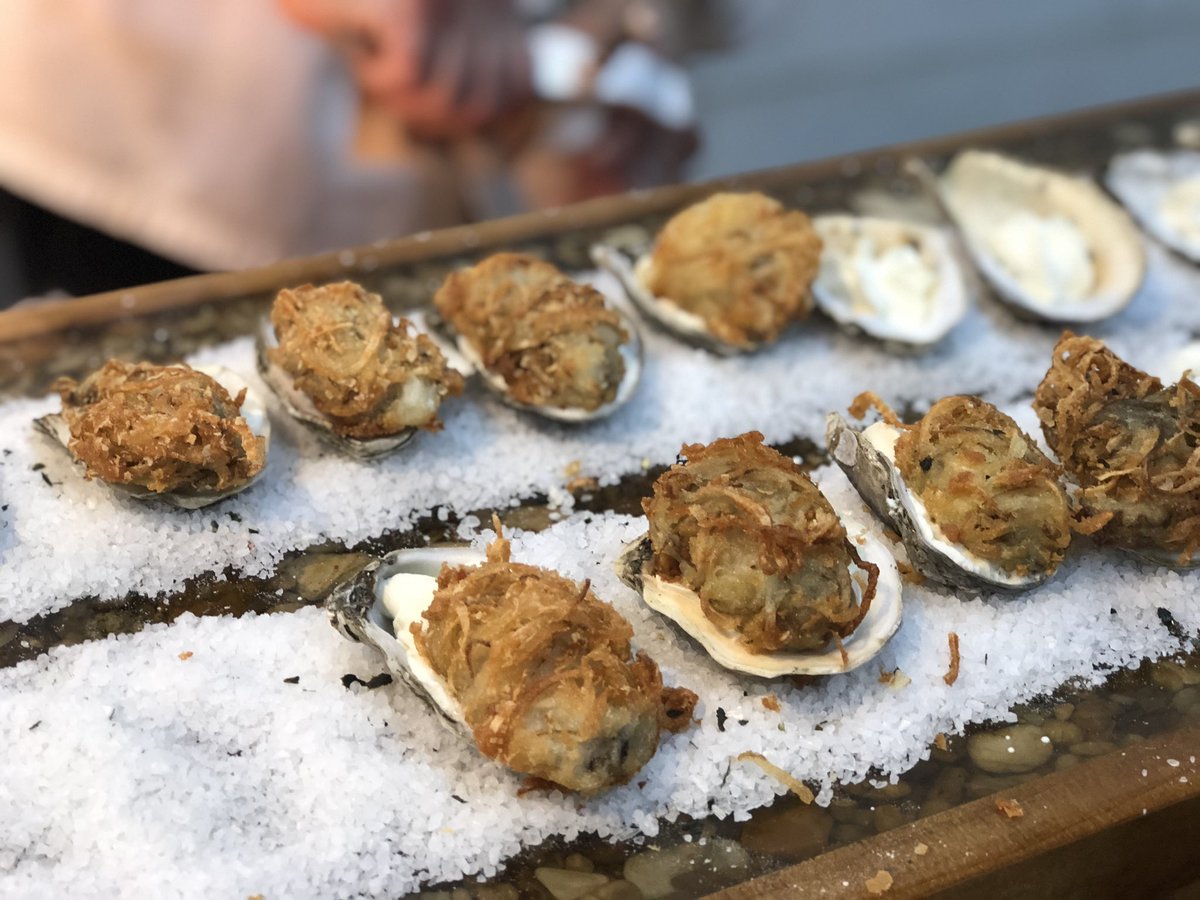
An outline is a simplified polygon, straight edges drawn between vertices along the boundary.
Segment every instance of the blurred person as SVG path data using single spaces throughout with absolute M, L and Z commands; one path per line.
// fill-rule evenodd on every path
M 327 0 L 5 0 L 0 5 L 0 271 L 16 283 L 0 303 L 57 288 L 77 295 L 205 271 L 237 269 L 676 179 L 696 140 L 689 95 L 680 103 L 679 71 L 662 62 L 700 44 L 706 0 Z

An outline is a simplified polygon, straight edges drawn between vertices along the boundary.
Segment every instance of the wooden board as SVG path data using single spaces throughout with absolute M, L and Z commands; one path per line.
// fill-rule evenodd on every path
M 1010 791 L 976 800 L 711 895 L 714 900 L 757 900 L 816 897 L 832 900 L 873 896 L 867 884 L 882 871 L 890 875 L 891 887 L 877 895 L 889 898 L 1016 896 L 1153 896 L 1150 886 L 1156 878 L 1162 891 L 1200 876 L 1200 728 L 1187 728 L 1137 744 L 1019 786 Z M 1010 819 L 996 804 L 1000 799 L 1017 801 L 1024 815 Z M 1106 852 L 1094 838 L 1106 835 L 1112 845 Z M 1139 860 L 1128 859 L 1130 849 L 1140 848 Z M 1083 854 L 1063 852 L 1076 845 Z M 1148 870 L 1143 874 L 1133 863 L 1139 862 Z

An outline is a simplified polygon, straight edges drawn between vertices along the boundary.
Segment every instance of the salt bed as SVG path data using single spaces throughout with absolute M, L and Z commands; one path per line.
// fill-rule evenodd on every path
M 1122 666 L 1178 648 L 1155 611 L 1167 607 L 1189 633 L 1200 629 L 1200 609 L 1192 602 L 1200 576 L 1150 569 L 1094 548 L 1075 546 L 1061 572 L 1047 585 L 1018 599 L 966 599 L 907 585 L 904 625 L 873 665 L 802 688 L 735 675 L 717 667 L 617 581 L 610 566 L 624 543 L 644 531 L 644 520 L 606 514 L 574 516 L 539 534 L 514 534 L 514 558 L 557 568 L 574 579 L 586 578 L 634 624 L 636 644 L 660 662 L 667 683 L 687 685 L 699 693 L 701 725 L 666 742 L 633 784 L 586 802 L 556 793 L 516 797 L 519 780 L 452 733 L 399 683 L 374 691 L 342 687 L 347 672 L 366 680 L 383 669 L 368 649 L 341 638 L 319 608 L 255 618 L 184 618 L 172 625 L 64 649 L 0 672 L 0 693 L 7 714 L 0 726 L 0 807 L 7 811 L 0 837 L 0 894 L 12 896 L 313 896 L 394 895 L 465 875 L 494 873 L 505 858 L 553 834 L 655 835 L 661 819 L 711 813 L 740 819 L 784 790 L 755 766 L 736 762 L 739 752 L 755 750 L 818 789 L 818 802 L 827 803 L 835 781 L 901 773 L 923 757 L 936 734 L 989 718 L 1010 718 L 1009 707 L 1075 677 L 1098 681 L 1097 666 Z M 861 504 L 839 471 L 825 469 L 819 479 L 836 507 Z M 957 683 L 946 686 L 948 631 L 960 635 L 961 667 Z M 899 668 L 913 680 L 901 689 L 879 683 L 879 670 Z M 761 703 L 768 692 L 779 698 L 778 713 Z M 716 708 L 728 715 L 721 732 Z
M 872 388 L 897 405 L 907 400 L 923 406 L 948 393 L 976 392 L 999 404 L 1012 404 L 1031 392 L 1046 371 L 1057 330 L 1021 323 L 990 303 L 979 306 L 932 354 L 918 358 L 894 357 L 873 342 L 837 333 L 828 323 L 813 320 L 772 348 L 745 358 L 719 359 L 646 328 L 646 377 L 630 405 L 607 421 L 584 427 L 557 426 L 504 407 L 475 387 L 465 399 L 446 404 L 444 432 L 420 435 L 414 445 L 385 460 L 366 463 L 334 455 L 272 404 L 275 432 L 267 473 L 253 489 L 209 509 L 190 513 L 140 503 L 116 495 L 100 483 L 83 481 L 64 452 L 31 427 L 32 418 L 58 408 L 58 399 L 15 400 L 0 405 L 0 544 L 0 620 L 26 621 L 85 596 L 108 598 L 173 591 L 192 576 L 231 568 L 249 575 L 266 575 L 287 551 L 327 539 L 353 542 L 412 525 L 418 516 L 439 507 L 460 514 L 542 492 L 561 497 L 565 466 L 578 459 L 583 472 L 608 482 L 647 463 L 671 463 L 683 442 L 706 441 L 754 428 L 776 442 L 803 435 L 821 442 L 827 411 L 844 408 L 859 391 Z M 1200 326 L 1200 278 L 1195 269 L 1152 246 L 1146 287 L 1125 312 L 1091 330 L 1134 361 L 1153 362 L 1182 346 Z M 191 361 L 225 364 L 263 390 L 254 372 L 252 343 L 244 338 L 199 353 Z M 619 293 L 605 276 L 590 275 L 610 296 Z

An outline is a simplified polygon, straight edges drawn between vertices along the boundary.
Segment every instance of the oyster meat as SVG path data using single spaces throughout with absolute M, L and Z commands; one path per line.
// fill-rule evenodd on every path
M 593 248 L 593 259 L 619 279 L 633 303 L 643 314 L 684 340 L 722 354 L 744 352 L 777 340 L 787 326 L 810 315 L 813 304 L 810 288 L 818 269 L 821 241 L 806 215 L 760 193 L 717 193 L 675 215 L 660 232 L 651 251 L 634 261 L 617 249 L 601 245 Z
M 831 455 L 871 507 L 900 534 L 911 563 L 927 578 L 961 588 L 1012 591 L 1028 589 L 1048 579 L 1058 567 L 1070 542 L 1071 520 L 1067 498 L 1054 465 L 1012 419 L 979 397 L 953 396 L 939 400 L 919 422 L 906 427 L 872 394 L 861 395 L 852 411 L 862 415 L 868 402 L 882 407 L 884 419 L 858 432 L 836 413 L 829 416 L 827 440 Z
M 1078 519 L 1076 530 L 1092 535 L 1098 543 L 1117 547 L 1159 564 L 1183 567 L 1200 565 L 1200 387 L 1187 377 L 1170 386 L 1124 362 L 1098 340 L 1065 332 L 1055 347 L 1050 368 L 1036 391 L 1034 405 L 1049 445 L 1076 486 L 1072 499 Z
M 432 705 L 458 731 L 471 735 L 482 753 L 539 783 L 592 795 L 630 780 L 655 753 L 662 732 L 689 728 L 697 695 L 683 688 L 664 688 L 658 667 L 645 653 L 631 651 L 632 627 L 612 607 L 598 599 L 589 589 L 546 569 L 510 562 L 508 542 L 498 536 L 485 555 L 465 548 L 425 548 L 398 551 L 368 567 L 327 601 L 335 625 L 353 639 L 364 641 L 381 652 L 390 669 Z
M 571 280 L 552 264 L 525 254 L 501 253 L 490 256 L 473 267 L 450 274 L 433 298 L 439 319 L 433 326 L 449 332 L 458 350 L 489 387 L 508 404 L 561 422 L 584 422 L 606 417 L 627 402 L 635 391 L 641 375 L 641 341 L 633 321 L 607 304 L 599 290 Z
M 264 323 L 258 338 L 258 369 L 289 413 L 343 451 L 364 458 L 384 454 L 406 444 L 419 429 L 436 430 L 442 427 L 437 415 L 443 398 L 462 393 L 463 377 L 449 365 L 438 346 L 426 335 L 416 333 L 407 319 L 394 320 L 380 297 L 349 281 L 316 287 L 307 285 L 278 292 L 269 323 Z
M 1151 235 L 1168 247 L 1196 262 L 1200 262 L 1200 153 L 1195 150 L 1156 151 L 1143 149 L 1117 156 L 1111 161 L 1105 179 L 1108 187 Z
M 938 343 L 964 316 L 968 307 L 968 293 L 963 274 L 948 239 L 939 229 L 896 220 L 846 215 L 816 216 L 812 222 L 823 244 L 819 273 L 811 288 L 818 307 L 840 325 L 863 332 L 882 341 L 919 349 Z
M 1126 307 L 1140 288 L 1146 266 L 1141 236 L 1128 215 L 1089 179 L 1075 177 L 991 153 L 972 150 L 959 153 L 936 183 L 942 205 L 961 231 L 970 256 L 999 297 L 1027 317 L 1053 322 L 1092 322 L 1109 317 Z
M 156 499 L 187 510 L 201 508 L 249 487 L 264 471 L 271 429 L 264 405 L 239 376 L 223 367 L 192 367 L 182 364 L 164 366 L 112 360 L 80 382 L 61 377 L 53 387 L 62 395 L 63 413 L 45 415 L 34 422 L 38 428 L 62 444 L 85 469 L 85 478 L 97 478 L 137 499 Z
M 722 666 L 764 678 L 792 674 L 831 674 L 850 670 L 875 656 L 900 624 L 901 590 L 895 562 L 881 540 L 851 516 L 836 511 L 797 464 L 762 443 L 762 434 L 752 432 L 736 438 L 682 448 L 685 459 L 656 480 L 652 497 L 642 502 L 650 528 L 647 535 L 627 547 L 616 567 L 621 579 L 640 593 L 647 605 L 673 620 Z

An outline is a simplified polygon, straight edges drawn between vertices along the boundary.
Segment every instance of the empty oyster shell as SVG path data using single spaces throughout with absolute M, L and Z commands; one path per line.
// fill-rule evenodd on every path
M 1052 322 L 1090 322 L 1106 318 L 1122 310 L 1136 294 L 1144 277 L 1145 255 L 1140 235 L 1129 216 L 1090 180 L 1031 165 L 993 153 L 970 150 L 957 155 L 935 185 L 944 208 L 960 230 L 973 261 L 1001 299 L 1029 318 Z
M 1196 262 L 1200 262 L 1200 152 L 1189 150 L 1163 152 L 1152 150 L 1140 150 L 1116 156 L 1110 163 L 1105 179 L 1106 185 L 1150 234 L 1166 246 Z
M 1071 533 L 1066 497 L 1055 481 L 1056 494 L 1046 500 L 1057 500 L 1058 523 L 1047 523 L 1039 516 L 1035 532 L 1050 528 L 1056 542 L 1050 547 L 1050 537 L 1043 537 L 1049 554 L 1044 566 L 1029 564 L 1022 555 L 1021 563 L 1008 569 L 995 560 L 981 558 L 960 541 L 951 539 L 933 520 L 922 498 L 908 485 L 896 461 L 896 442 L 902 430 L 886 421 L 879 421 L 860 431 L 849 425 L 842 416 L 832 412 L 827 419 L 827 444 L 831 455 L 875 513 L 900 534 L 911 564 L 928 578 L 956 587 L 972 590 L 1024 591 L 1046 580 L 1056 570 Z M 1014 457 L 1024 460 L 1033 444 L 1017 430 L 1021 446 Z M 947 398 L 980 403 L 975 398 Z M 927 462 L 922 459 L 921 468 L 927 471 Z M 983 465 L 972 460 L 971 466 Z M 1044 549 L 1039 539 L 1038 550 Z
M 564 407 L 523 403 L 513 397 L 503 376 L 488 369 L 472 345 L 464 336 L 456 334 L 448 322 L 432 310 L 414 313 L 412 318 L 417 327 L 429 334 L 453 365 L 465 378 L 477 373 L 487 389 L 512 408 L 532 413 L 551 420 L 571 424 L 579 424 L 599 420 L 611 415 L 628 402 L 636 391 L 641 378 L 643 363 L 643 346 L 640 333 L 635 322 L 621 310 L 614 308 L 629 339 L 618 346 L 624 366 L 624 374 L 613 400 L 591 411 L 582 407 Z
M 853 632 L 841 640 L 846 659 L 838 647 L 812 651 L 755 653 L 747 648 L 736 631 L 721 627 L 704 614 L 699 596 L 688 588 L 660 577 L 653 572 L 653 552 L 648 533 L 628 544 L 613 567 L 621 581 L 637 592 L 648 606 L 675 622 L 682 630 L 699 643 L 714 661 L 728 669 L 766 678 L 794 675 L 831 675 L 853 670 L 876 656 L 898 629 L 902 618 L 902 591 L 896 562 L 889 549 L 860 518 L 850 511 L 838 510 L 848 537 L 863 560 L 879 568 L 875 594 L 866 614 Z M 865 571 L 851 565 L 851 581 L 856 600 L 861 603 Z
M 179 508 L 192 510 L 205 507 L 246 489 L 258 480 L 266 469 L 265 465 L 260 471 L 244 483 L 221 490 L 180 489 L 158 492 L 150 490 L 140 485 L 104 482 L 136 500 L 160 501 Z M 253 434 L 264 439 L 264 456 L 268 454 L 270 441 L 270 422 L 262 398 L 238 375 L 223 366 L 193 366 L 196 371 L 209 375 L 234 397 L 244 389 L 246 391 L 240 414 Z M 71 430 L 61 413 L 50 413 L 35 420 L 35 426 L 67 449 L 71 439 Z
M 818 307 L 841 326 L 862 331 L 873 338 L 915 349 L 924 349 L 940 341 L 964 316 L 968 307 L 968 293 L 961 269 L 947 236 L 938 229 L 897 220 L 847 215 L 816 216 L 812 223 L 822 241 L 821 267 L 812 289 Z

